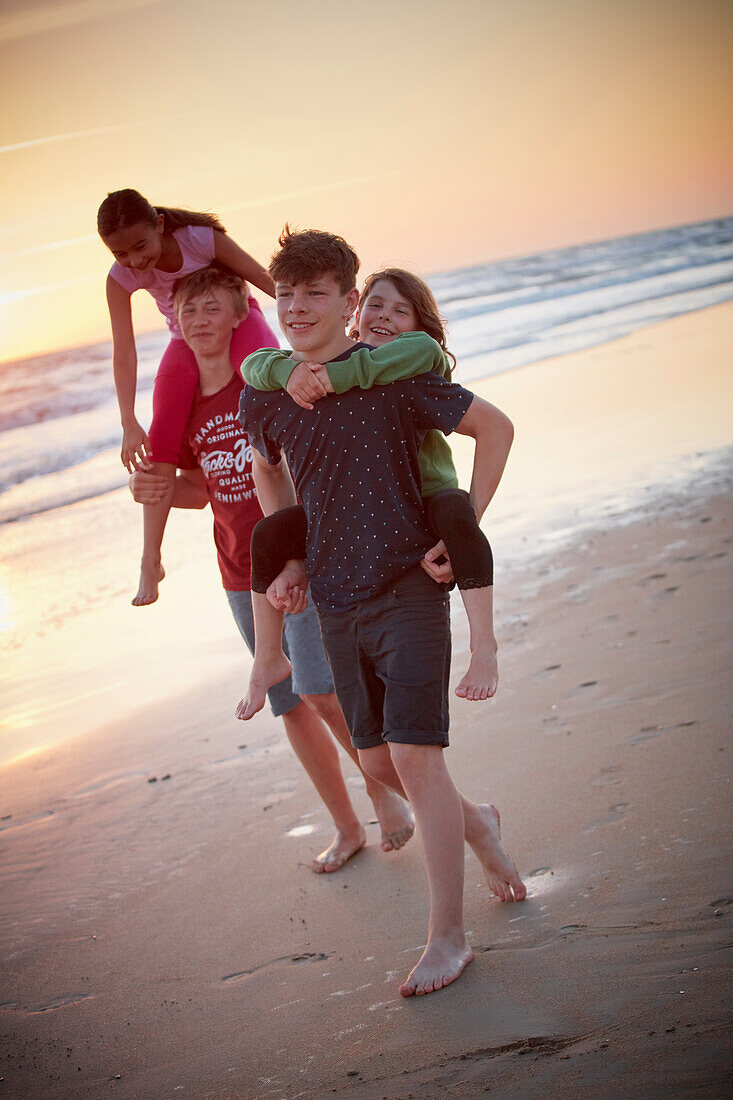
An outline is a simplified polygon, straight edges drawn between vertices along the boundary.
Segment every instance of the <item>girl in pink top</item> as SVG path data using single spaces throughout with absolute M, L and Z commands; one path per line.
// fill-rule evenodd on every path
M 98 209 L 97 224 L 99 235 L 116 258 L 105 284 L 114 342 L 113 360 L 114 374 L 123 430 L 121 458 L 128 471 L 145 468 L 168 477 L 171 490 L 159 505 L 145 505 L 143 550 L 139 589 L 132 602 L 135 607 L 152 603 L 158 598 L 158 585 L 165 575 L 161 562 L 161 544 L 173 493 L 175 472 L 199 377 L 195 356 L 183 339 L 172 305 L 174 285 L 180 278 L 217 261 L 274 298 L 274 285 L 267 271 L 231 239 L 215 215 L 174 208 L 152 207 L 138 191 L 126 189 L 110 193 Z M 137 375 L 137 361 L 130 297 L 137 289 L 145 289 L 153 296 L 171 331 L 171 340 L 160 362 L 153 393 L 153 416 L 149 435 L 141 428 L 134 411 Z M 277 339 L 267 324 L 255 298 L 248 296 L 248 313 L 234 332 L 230 350 L 232 365 L 238 370 L 246 356 L 259 348 L 278 346 Z

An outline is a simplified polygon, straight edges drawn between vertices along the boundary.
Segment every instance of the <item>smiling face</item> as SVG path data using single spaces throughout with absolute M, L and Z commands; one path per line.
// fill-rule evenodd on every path
M 191 297 L 176 303 L 176 313 L 184 339 L 198 357 L 211 359 L 228 356 L 232 333 L 241 320 L 241 315 L 236 310 L 230 292 L 225 288 L 216 286 L 199 295 Z
M 276 293 L 278 318 L 283 332 L 298 358 L 319 362 L 324 362 L 345 350 L 349 343 L 345 335 L 345 327 L 355 308 L 358 300 L 358 293 L 355 288 L 344 293 L 335 279 L 331 275 L 325 274 L 313 279 L 296 283 L 276 282 Z
M 375 346 L 380 346 L 392 340 L 401 333 L 416 331 L 418 327 L 416 311 L 413 306 L 397 288 L 390 279 L 377 279 L 360 308 L 357 320 L 360 340 Z
M 161 255 L 164 219 L 161 214 L 154 225 L 147 222 L 138 222 L 126 228 L 116 230 L 102 239 L 113 254 L 120 266 L 146 272 L 154 267 Z

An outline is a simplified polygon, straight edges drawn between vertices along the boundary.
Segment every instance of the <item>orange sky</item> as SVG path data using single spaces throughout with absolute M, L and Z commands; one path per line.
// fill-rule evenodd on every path
M 725 0 L 452 0 L 448 5 L 430 0 L 281 0 L 276 6 L 231 0 L 4 0 L 0 21 L 0 87 L 4 108 L 0 131 L 0 361 L 109 337 L 103 283 L 110 259 L 94 231 L 96 209 L 107 191 L 133 185 L 153 202 L 216 210 L 241 245 L 266 262 L 283 221 L 335 230 L 356 244 L 365 272 L 384 262 L 408 266 L 422 272 L 731 213 L 733 190 L 733 4 Z M 140 294 L 135 297 L 138 329 L 163 325 L 153 307 Z

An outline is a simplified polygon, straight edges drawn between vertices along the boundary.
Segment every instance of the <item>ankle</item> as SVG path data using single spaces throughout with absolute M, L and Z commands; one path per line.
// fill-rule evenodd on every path
M 287 659 L 281 646 L 264 646 L 260 644 L 254 657 L 253 667 L 253 671 L 270 667 Z

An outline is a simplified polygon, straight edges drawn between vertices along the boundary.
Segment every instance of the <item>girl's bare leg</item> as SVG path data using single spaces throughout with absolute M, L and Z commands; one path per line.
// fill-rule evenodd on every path
M 249 720 L 264 707 L 268 689 L 288 676 L 291 671 L 291 665 L 282 648 L 282 636 L 284 613 L 271 605 L 265 594 L 252 591 L 252 605 L 255 628 L 255 654 L 247 694 L 240 702 L 236 710 L 236 717 L 242 720 Z
M 489 587 L 462 589 L 461 594 L 469 622 L 471 658 L 468 669 L 455 690 L 457 696 L 472 701 L 482 701 L 492 697 L 496 691 L 498 682 L 497 646 L 493 626 L 493 585 Z
M 144 606 L 154 603 L 158 598 L 158 585 L 166 575 L 161 560 L 161 549 L 163 536 L 175 489 L 175 465 L 155 462 L 149 472 L 166 478 L 169 483 L 166 493 L 158 504 L 144 504 L 144 542 L 138 591 L 132 601 L 132 606 Z

